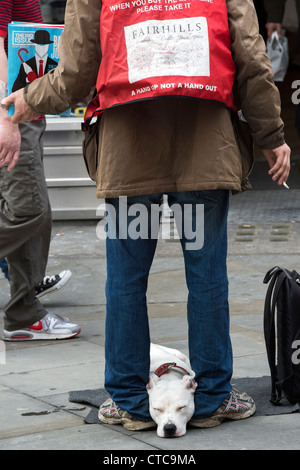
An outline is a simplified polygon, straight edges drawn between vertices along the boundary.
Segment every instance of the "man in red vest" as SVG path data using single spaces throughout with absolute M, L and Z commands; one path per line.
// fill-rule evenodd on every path
M 189 292 L 187 306 L 190 362 L 198 385 L 195 391 L 195 413 L 190 424 L 199 427 L 217 426 L 225 419 L 244 419 L 255 412 L 255 404 L 247 394 L 233 391 L 230 383 L 232 372 L 232 354 L 229 329 L 228 286 L 226 265 L 227 249 L 227 216 L 230 191 L 237 193 L 249 188 L 248 176 L 252 159 L 251 146 L 244 145 L 240 130 L 247 120 L 252 136 L 270 164 L 269 176 L 280 185 L 288 180 L 290 165 L 290 148 L 285 144 L 278 91 L 272 80 L 272 69 L 265 52 L 265 44 L 258 32 L 257 18 L 252 0 L 162 1 L 137 1 L 123 2 L 103 0 L 69 0 L 67 4 L 64 33 L 60 45 L 61 60 L 55 72 L 36 81 L 2 102 L 6 108 L 11 102 L 17 106 L 13 122 L 25 121 L 43 112 L 60 112 L 89 94 L 92 87 L 96 86 L 95 97 L 88 109 L 84 127 L 89 134 L 93 117 L 99 116 L 93 144 L 94 152 L 88 155 L 91 173 L 97 182 L 97 197 L 106 197 L 108 226 L 107 249 L 107 276 L 106 357 L 105 386 L 111 396 L 99 409 L 99 418 L 102 422 L 122 425 L 128 429 L 144 429 L 152 426 L 147 392 L 150 340 L 146 297 L 148 278 L 157 243 L 157 232 L 153 222 L 153 209 L 159 205 L 163 195 L 167 194 L 169 204 L 178 210 L 179 229 L 185 262 L 186 280 Z M 204 206 L 204 246 L 194 249 L 187 225 L 192 221 L 192 233 L 197 225 L 197 210 Z M 138 206 L 143 217 L 140 224 L 149 228 L 143 232 L 131 231 Z

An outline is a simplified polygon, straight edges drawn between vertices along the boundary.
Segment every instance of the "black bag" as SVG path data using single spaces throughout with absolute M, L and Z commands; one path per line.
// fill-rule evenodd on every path
M 98 159 L 100 122 L 101 120 L 101 114 L 94 116 L 95 111 L 90 118 L 85 120 L 81 127 L 84 134 L 84 138 L 82 144 L 82 151 L 84 160 L 88 174 L 91 179 L 96 182 L 97 181 Z M 92 110 L 96 111 L 100 106 L 96 89 L 95 89 L 91 100 L 88 105 L 88 110 L 90 106 Z
M 266 295 L 264 313 L 264 332 L 268 359 L 271 375 L 272 386 L 271 395 L 271 402 L 275 405 L 281 405 L 280 401 L 285 397 L 291 405 L 300 402 L 300 276 L 296 271 L 292 271 L 278 267 L 273 267 L 266 275 L 264 279 L 264 283 L 270 283 Z

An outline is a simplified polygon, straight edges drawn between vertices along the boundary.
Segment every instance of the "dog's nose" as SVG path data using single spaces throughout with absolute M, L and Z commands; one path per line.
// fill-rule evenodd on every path
M 164 431 L 165 437 L 170 437 L 174 436 L 175 433 L 177 428 L 176 429 L 176 425 L 173 423 L 169 423 L 164 426 Z

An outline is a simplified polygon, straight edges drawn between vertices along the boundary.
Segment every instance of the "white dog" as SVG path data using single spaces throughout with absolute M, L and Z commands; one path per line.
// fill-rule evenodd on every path
M 147 388 L 149 396 L 149 408 L 150 414 L 153 420 L 157 425 L 157 434 L 161 437 L 177 437 L 185 435 L 186 431 L 186 426 L 188 422 L 194 414 L 194 392 L 197 386 L 189 360 L 185 355 L 177 350 L 157 345 L 151 344 L 150 357 L 150 376 Z

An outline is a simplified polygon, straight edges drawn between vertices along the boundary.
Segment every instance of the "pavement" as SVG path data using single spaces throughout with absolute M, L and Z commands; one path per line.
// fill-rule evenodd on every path
M 80 324 L 82 330 L 79 336 L 71 340 L 0 343 L 0 399 L 1 407 L 0 430 L 0 450 L 97 450 L 113 458 L 144 451 L 150 455 L 172 455 L 178 452 L 189 452 L 195 456 L 202 450 L 299 450 L 300 421 L 298 413 L 269 416 L 255 416 L 240 422 L 225 422 L 215 429 L 189 429 L 184 437 L 173 439 L 158 438 L 155 430 L 142 432 L 127 431 L 123 427 L 98 424 L 86 424 L 83 419 L 89 412 L 89 406 L 69 402 L 69 391 L 103 388 L 104 367 L 105 275 L 105 254 L 104 241 L 97 238 L 96 232 L 97 221 L 54 221 L 52 240 L 47 274 L 54 274 L 68 268 L 74 275 L 62 290 L 41 299 L 49 311 L 67 316 L 72 321 Z M 264 274 L 275 265 L 300 270 L 300 187 L 295 186 L 289 190 L 274 187 L 270 189 L 258 189 L 231 198 L 228 233 L 229 239 L 228 270 L 230 286 L 231 335 L 234 355 L 234 378 L 269 376 L 263 333 L 263 309 L 266 287 L 263 283 Z M 186 292 L 183 261 L 179 241 L 160 239 L 149 280 L 148 299 L 151 336 L 153 342 L 176 348 L 187 353 Z M 0 277 L 0 310 L 9 299 L 8 282 Z M 3 314 L 0 314 L 0 328 L 3 329 Z

